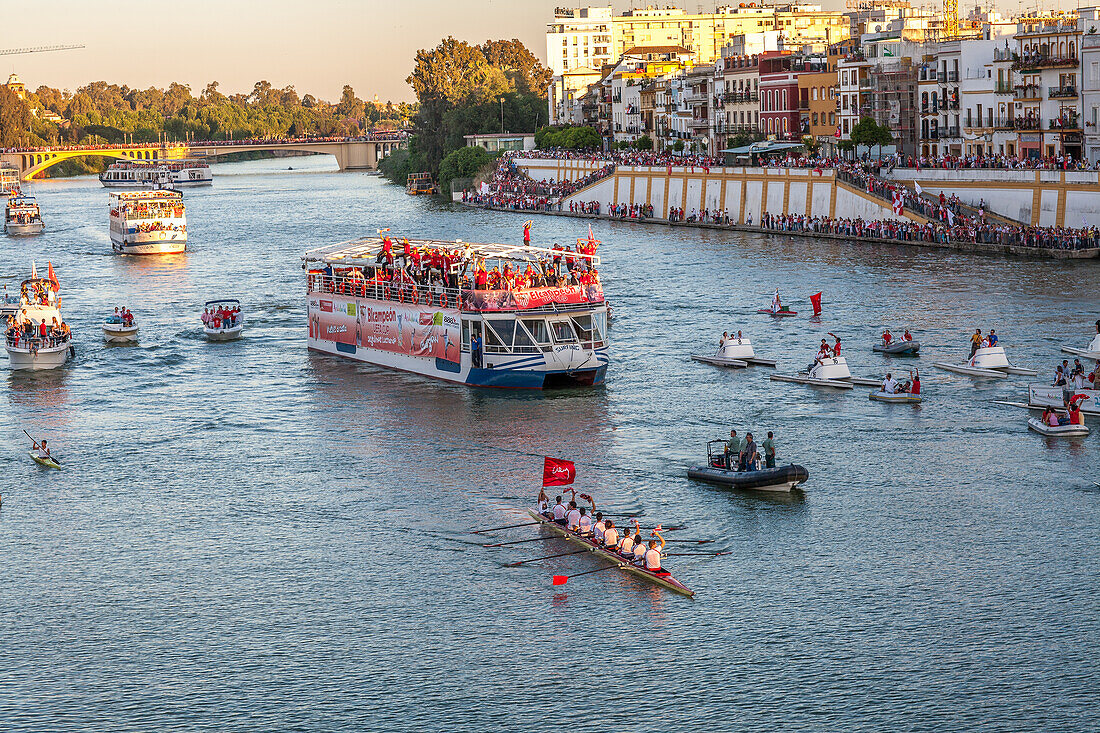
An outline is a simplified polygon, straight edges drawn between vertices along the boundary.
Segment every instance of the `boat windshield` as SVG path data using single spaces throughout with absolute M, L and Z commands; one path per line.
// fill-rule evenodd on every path
M 554 336 L 555 343 L 571 343 L 577 341 L 577 337 L 571 326 L 569 321 L 552 321 L 551 326 Z

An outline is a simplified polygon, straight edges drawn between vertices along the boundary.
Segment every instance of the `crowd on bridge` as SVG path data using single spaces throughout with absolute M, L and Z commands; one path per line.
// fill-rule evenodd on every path
M 380 130 L 357 136 L 301 136 L 274 138 L 255 138 L 216 140 L 134 143 L 63 145 L 59 146 L 13 147 L 0 149 L 4 153 L 42 153 L 79 150 L 97 151 L 101 150 L 191 147 L 244 146 L 259 146 L 326 143 L 405 141 L 410 133 L 405 130 Z

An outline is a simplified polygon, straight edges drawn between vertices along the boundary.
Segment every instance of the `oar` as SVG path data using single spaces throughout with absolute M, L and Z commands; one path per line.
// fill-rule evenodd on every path
M 579 554 L 584 554 L 589 552 L 589 550 L 579 550 L 575 551 L 536 558 L 513 562 L 505 565 L 505 567 L 516 567 L 527 563 L 556 558 Z
M 41 445 L 40 441 L 38 441 L 31 436 L 24 428 L 23 431 L 32 441 L 35 445 Z M 59 460 L 51 454 L 49 458 L 59 465 L 61 465 Z
M 577 577 L 593 573 L 624 567 L 624 564 L 620 563 L 574 574 L 568 575 L 553 575 L 553 585 L 565 585 L 568 579 Z
M 482 545 L 483 547 L 490 548 L 537 541 L 545 541 L 548 537 L 538 537 L 530 539 L 518 540 L 506 542 L 489 544 Z
M 667 543 L 675 543 L 702 544 L 713 543 L 715 540 L 705 539 L 683 539 L 675 538 L 666 540 Z
M 697 552 L 675 553 L 669 553 L 665 555 L 665 557 L 686 556 L 718 556 L 731 554 L 731 551 L 720 551 L 716 552 Z
M 537 521 L 523 523 L 479 530 L 472 531 L 471 533 L 476 534 L 485 533 L 520 527 L 536 525 L 542 523 Z

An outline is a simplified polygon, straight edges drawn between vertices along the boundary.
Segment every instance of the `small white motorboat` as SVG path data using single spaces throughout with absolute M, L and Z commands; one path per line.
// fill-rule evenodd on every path
M 1096 360 L 1100 363 L 1100 319 L 1096 324 L 1097 334 L 1086 349 L 1081 349 L 1065 346 L 1061 348 L 1063 352 L 1087 358 Z
M 1053 426 L 1045 424 L 1038 418 L 1033 417 L 1028 419 L 1028 426 L 1030 430 L 1037 432 L 1046 436 L 1057 437 L 1080 437 L 1089 435 L 1089 428 L 1083 424 L 1072 424 Z
M 918 355 L 920 347 L 920 342 L 915 340 L 891 340 L 888 344 L 882 341 L 873 346 L 873 351 L 877 353 L 881 353 L 889 355 Z
M 879 381 L 871 380 L 863 380 L 857 381 L 852 378 L 844 357 L 829 357 L 815 361 L 807 371 L 794 375 L 775 374 L 770 376 L 771 380 L 842 389 L 852 389 L 855 384 L 867 382 L 873 385 L 878 385 Z
M 204 322 L 203 329 L 206 338 L 211 341 L 229 341 L 239 338 L 244 328 L 243 316 L 240 312 L 240 302 L 236 299 L 220 299 L 205 302 L 206 312 L 212 316 L 208 322 Z
M 776 361 L 759 358 L 755 355 L 750 339 L 734 336 L 722 342 L 716 353 L 712 356 L 698 354 L 691 356 L 692 360 L 717 366 L 741 368 L 751 364 L 775 367 Z
M 933 363 L 934 367 L 953 372 L 973 376 L 991 378 L 1005 378 L 1010 374 L 1033 376 L 1037 375 L 1038 371 L 1012 366 L 1008 361 L 1004 348 L 999 346 L 979 348 L 965 364 L 957 365 L 940 362 Z
M 105 341 L 108 343 L 128 343 L 136 340 L 139 327 L 131 322 L 131 325 L 124 325 L 122 319 L 114 315 L 108 317 L 102 325 Z

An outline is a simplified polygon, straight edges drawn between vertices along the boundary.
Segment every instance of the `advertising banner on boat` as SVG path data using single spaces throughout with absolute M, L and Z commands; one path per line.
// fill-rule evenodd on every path
M 555 303 L 564 304 L 598 303 L 604 300 L 601 286 L 596 284 L 585 286 L 545 287 L 520 290 L 489 290 L 467 291 L 463 293 L 465 308 L 483 311 L 537 308 Z
M 453 309 L 437 309 L 424 306 L 376 301 L 364 301 L 314 296 L 310 299 L 309 338 L 415 356 L 433 357 L 453 362 L 460 362 L 461 327 L 458 311 Z

